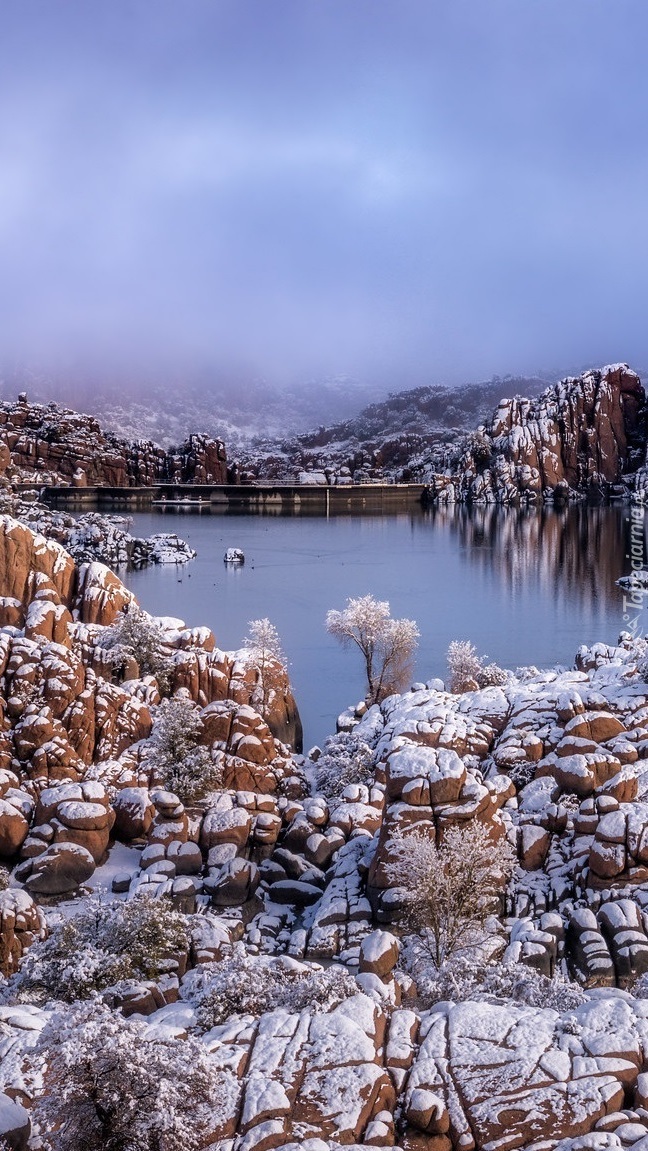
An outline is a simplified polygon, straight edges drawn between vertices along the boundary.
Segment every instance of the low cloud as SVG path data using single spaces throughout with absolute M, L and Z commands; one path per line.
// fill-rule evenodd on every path
M 648 165 L 642 146 L 648 99 L 641 49 L 648 26 L 643 0 L 628 0 L 622 10 L 594 0 L 534 5 L 505 0 L 421 4 L 408 0 L 330 0 L 327 4 L 197 1 L 154 5 L 128 0 L 93 8 L 77 0 L 56 7 L 28 0 L 7 6 L 0 52 L 0 303 L 4 361 L 49 363 L 73 361 L 155 366 L 236 365 L 241 371 L 279 377 L 337 373 L 385 379 L 397 386 L 616 359 L 646 362 L 642 301 L 648 241 L 643 192 Z

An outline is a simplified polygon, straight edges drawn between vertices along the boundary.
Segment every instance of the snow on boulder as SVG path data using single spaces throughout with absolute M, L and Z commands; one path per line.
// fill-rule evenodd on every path
M 387 759 L 387 794 L 390 799 L 398 799 L 407 783 L 419 779 L 428 779 L 430 802 L 434 804 L 454 802 L 459 798 L 466 776 L 465 766 L 455 751 L 411 744 L 406 744 L 397 748 Z
M 0 1140 L 3 1147 L 10 1151 L 25 1151 L 31 1132 L 31 1123 L 28 1113 L 24 1107 L 2 1091 L 0 1095 Z
M 427 1089 L 418 1087 L 411 1091 L 405 1112 L 408 1122 L 418 1129 L 429 1134 L 446 1134 L 450 1126 L 450 1117 L 444 1101 L 439 1095 Z
M 7 977 L 16 971 L 24 954 L 33 942 L 46 937 L 47 931 L 44 916 L 30 895 L 22 889 L 9 888 L 0 892 L 0 973 Z
M 7 799 L 0 799 L 0 858 L 7 859 L 15 855 L 28 835 L 29 825 L 22 812 L 16 804 Z
M 197 553 L 183 539 L 172 533 L 157 533 L 148 538 L 146 542 L 150 547 L 149 557 L 151 562 L 159 564 L 184 564 L 195 558 Z
M 71 893 L 92 876 L 95 869 L 95 861 L 89 850 L 79 844 L 63 841 L 51 845 L 45 852 L 21 865 L 19 878 L 24 882 L 30 893 L 42 895 L 57 895 Z
M 127 840 L 141 838 L 147 834 L 153 822 L 155 814 L 155 808 L 151 800 L 149 790 L 144 787 L 127 787 L 118 792 L 113 801 L 113 807 L 115 814 L 115 834 Z
M 389 932 L 379 929 L 372 932 L 364 938 L 360 946 L 359 969 L 361 973 L 372 973 L 382 978 L 390 976 L 398 960 L 400 949 L 399 940 Z
M 82 564 L 78 571 L 78 590 L 75 606 L 78 619 L 84 623 L 96 623 L 104 626 L 112 624 L 120 613 L 127 607 L 135 603 L 135 597 L 104 564 L 96 562 Z

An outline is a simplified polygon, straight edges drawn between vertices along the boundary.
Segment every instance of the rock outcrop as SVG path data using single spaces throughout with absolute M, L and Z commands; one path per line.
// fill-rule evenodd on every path
M 147 439 L 129 442 L 103 431 L 96 418 L 51 404 L 29 404 L 25 398 L 13 403 L 6 401 L 0 403 L 0 474 L 19 483 L 66 485 L 78 487 L 95 486 L 123 487 L 148 486 L 156 482 L 221 484 L 228 482 L 226 452 L 222 442 L 203 435 L 192 435 L 177 449 L 164 449 Z
M 77 563 L 98 561 L 112 568 L 118 568 L 124 565 L 138 568 L 152 564 L 184 564 L 195 558 L 196 552 L 182 539 L 173 533 L 156 533 L 147 538 L 135 537 L 129 531 L 131 520 L 124 516 L 91 512 L 75 515 L 59 510 L 52 510 L 39 500 L 20 498 L 15 493 L 7 491 L 0 498 L 0 513 L 8 514 L 30 528 L 35 533 L 59 543 Z
M 445 470 L 430 477 L 429 501 L 461 501 L 510 503 L 518 500 L 567 499 L 572 495 L 604 497 L 622 492 L 645 462 L 648 433 L 646 421 L 645 393 L 638 376 L 625 363 L 587 372 L 577 378 L 569 378 L 547 389 L 536 401 L 518 397 L 502 401 L 491 420 L 465 439 L 462 449 Z
M 252 443 L 237 440 L 237 455 L 241 468 L 241 482 L 284 482 L 338 486 L 369 481 L 406 482 L 415 479 L 422 460 L 458 446 L 465 434 L 488 416 L 503 394 L 510 395 L 522 389 L 525 395 L 536 395 L 549 381 L 536 378 L 508 378 L 454 387 L 424 386 L 391 394 L 385 401 L 369 403 L 356 416 L 341 423 L 323 425 L 288 439 L 286 429 L 280 438 L 271 439 L 257 433 Z M 358 395 L 355 384 L 353 394 Z
M 115 575 L 99 563 L 76 565 L 62 548 L 8 517 L 0 517 L 0 561 L 3 585 L 8 592 L 0 605 L 0 672 L 3 702 L 0 741 L 0 857 L 10 861 L 21 855 L 19 877 L 30 892 L 52 895 L 75 889 L 89 877 L 107 852 L 114 821 L 125 838 L 138 838 L 149 832 L 160 843 L 159 821 L 146 815 L 153 802 L 145 798 L 140 816 L 118 801 L 119 793 L 156 787 L 141 744 L 149 737 L 161 690 L 153 677 L 141 679 L 135 659 L 117 670 L 101 640 L 106 627 L 135 600 Z M 277 668 L 273 709 L 264 720 L 250 705 L 258 675 L 253 665 L 217 648 L 210 629 L 184 629 L 175 621 L 163 621 L 158 630 L 170 691 L 196 702 L 205 744 L 225 786 L 241 796 L 245 792 L 271 795 L 294 773 L 285 737 L 300 738 L 299 716 L 284 672 Z M 266 808 L 254 841 L 273 842 L 272 829 L 282 822 Z M 164 817 L 164 848 L 178 839 Z M 201 839 L 200 822 L 194 820 L 189 840 L 197 845 Z M 182 823 L 178 842 L 186 842 L 188 833 Z M 109 800 L 107 785 L 116 791 L 114 807 Z M 282 740 L 278 741 L 269 728 L 276 723 Z M 233 802 L 243 811 L 243 799 Z

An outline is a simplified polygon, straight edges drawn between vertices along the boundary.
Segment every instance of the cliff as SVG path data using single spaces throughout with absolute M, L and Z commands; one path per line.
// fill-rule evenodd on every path
M 566 379 L 544 391 L 535 401 L 518 397 L 502 401 L 490 421 L 468 436 L 443 471 L 435 471 L 429 478 L 430 501 L 466 501 L 506 503 L 570 497 L 574 495 L 602 498 L 621 494 L 634 484 L 633 478 L 645 462 L 648 437 L 645 393 L 638 376 L 624 363 Z
M 227 459 L 223 443 L 203 435 L 192 435 L 177 449 L 164 449 L 147 439 L 129 442 L 103 431 L 96 418 L 51 404 L 30 404 L 25 397 L 15 402 L 0 402 L 0 474 L 21 483 L 127 487 L 148 486 L 156 482 L 191 483 L 227 483 Z

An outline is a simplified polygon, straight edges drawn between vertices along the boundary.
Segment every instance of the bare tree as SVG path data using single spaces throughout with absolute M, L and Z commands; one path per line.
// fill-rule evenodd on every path
M 391 884 L 402 889 L 405 921 L 424 941 L 435 966 L 439 969 L 451 957 L 478 947 L 484 941 L 486 920 L 497 905 L 497 898 L 512 870 L 515 860 L 513 850 L 506 839 L 493 840 L 486 827 L 474 821 L 466 827 L 451 827 L 445 833 L 441 844 L 438 848 L 433 835 L 421 830 L 404 832 L 398 827 L 391 837 L 386 871 Z
M 286 658 L 283 652 L 278 631 L 268 618 L 264 618 L 248 621 L 248 633 L 244 640 L 244 646 L 248 651 L 247 665 L 257 670 L 257 683 L 252 699 L 253 704 L 265 718 L 271 708 L 272 698 L 275 692 L 283 688 L 286 678 Z
M 389 602 L 376 600 L 371 594 L 356 598 L 349 598 L 343 611 L 331 610 L 327 613 L 326 624 L 327 630 L 345 645 L 354 644 L 359 648 L 364 659 L 367 679 L 366 703 L 373 704 L 406 687 L 410 681 L 414 654 L 420 633 L 415 622 L 408 619 L 395 620 L 391 617 Z

